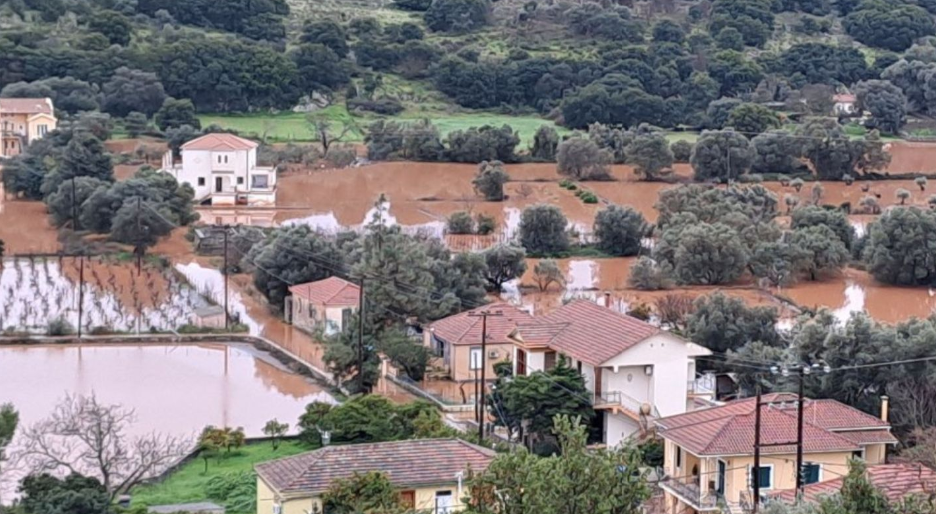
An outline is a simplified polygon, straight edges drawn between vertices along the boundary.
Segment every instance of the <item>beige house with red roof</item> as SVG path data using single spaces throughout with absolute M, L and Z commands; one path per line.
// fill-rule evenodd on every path
M 358 310 L 360 290 L 358 285 L 338 277 L 331 277 L 323 280 L 296 285 L 289 287 L 290 296 L 286 299 L 285 311 L 288 323 L 312 331 L 322 328 L 327 334 L 342 332 L 349 325 L 352 314 Z
M 485 306 L 485 310 L 503 312 L 502 316 L 488 317 L 486 378 L 494 381 L 493 364 L 508 360 L 512 362 L 515 376 L 551 369 L 562 356 L 583 375 L 589 396 L 604 423 L 604 443 L 612 447 L 646 429 L 653 418 L 684 413 L 698 400 L 713 399 L 714 391 L 700 389 L 696 380 L 695 357 L 710 355 L 710 351 L 659 328 L 588 300 L 574 300 L 548 315 L 535 317 L 507 303 Z M 475 380 L 475 369 L 480 368 L 481 336 L 481 318 L 462 313 L 430 324 L 426 341 L 450 368 L 450 375 L 455 381 Z
M 464 483 L 469 471 L 478 472 L 486 469 L 496 456 L 495 451 L 457 439 L 423 439 L 326 447 L 317 450 L 256 465 L 257 479 L 257 514 L 305 514 L 323 511 L 321 497 L 336 480 L 351 478 L 355 473 L 362 474 L 374 471 L 385 473 L 399 493 L 404 504 L 413 510 L 435 514 L 448 514 L 463 510 L 463 500 L 469 493 Z
M 666 512 L 674 514 L 718 511 L 722 501 L 737 513 L 753 503 L 752 477 L 757 476 L 760 483 L 762 498 L 774 492 L 795 487 L 796 445 L 762 447 L 760 469 L 754 473 L 754 453 L 755 399 L 747 398 L 722 405 L 656 420 L 657 434 L 664 439 L 664 471 L 666 479 L 660 484 L 665 493 Z M 804 464 L 807 483 L 816 483 L 843 476 L 848 472 L 848 461 L 853 458 L 862 458 L 871 466 L 884 463 L 886 446 L 898 443 L 886 421 L 833 400 L 807 400 L 804 409 Z M 761 410 L 761 443 L 767 445 L 797 441 L 797 396 L 787 393 L 764 395 Z
M 53 104 L 51 98 L 0 98 L 0 158 L 8 158 L 20 154 L 31 142 L 41 138 L 57 127 L 57 120 L 54 114 Z
M 472 381 L 479 377 L 482 360 L 486 366 L 485 378 L 492 381 L 496 378 L 493 367 L 498 363 L 511 360 L 514 354 L 515 342 L 510 338 L 519 323 L 533 321 L 533 316 L 511 304 L 498 303 L 483 307 L 485 311 L 500 312 L 500 316 L 488 316 L 486 347 L 488 355 L 486 359 L 482 359 L 482 319 L 478 316 L 472 316 L 470 312 L 464 312 L 431 323 L 424 332 L 424 343 L 440 358 L 451 379 L 459 382 Z
M 237 205 L 270 206 L 275 205 L 277 176 L 274 168 L 257 166 L 257 143 L 231 134 L 223 133 L 210 133 L 181 145 L 181 162 L 177 162 L 170 150 L 163 155 L 161 171 L 172 174 L 178 181 L 187 183 L 194 188 L 196 202 L 213 205 Z

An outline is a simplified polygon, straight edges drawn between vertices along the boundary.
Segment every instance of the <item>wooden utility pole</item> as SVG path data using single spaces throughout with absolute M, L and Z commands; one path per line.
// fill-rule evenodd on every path
M 358 377 L 359 391 L 365 393 L 364 370 L 365 361 L 364 354 L 364 342 L 363 338 L 365 325 L 364 321 L 365 313 L 365 281 L 362 276 L 359 283 L 358 310 Z
M 78 339 L 81 339 L 82 335 L 83 311 L 83 299 L 84 277 L 84 257 L 79 254 L 79 280 L 78 303 L 78 318 L 77 331 Z
M 760 477 L 759 472 L 761 451 L 760 453 L 761 443 L 760 435 L 761 429 L 761 408 L 762 396 L 760 383 L 756 384 L 756 400 L 754 446 L 754 464 L 755 476 L 753 482 L 753 493 L 752 506 L 753 514 L 757 514 L 759 509 L 760 491 Z
M 136 228 L 136 234 L 139 239 L 142 231 L 141 226 L 141 197 L 137 197 L 137 205 Z M 142 240 L 139 240 L 135 250 L 137 254 L 137 271 L 138 277 L 141 273 L 142 251 L 143 246 L 142 244 Z
M 480 371 L 481 375 L 479 387 L 479 392 L 477 396 L 479 408 L 479 430 L 478 432 L 479 442 L 482 442 L 484 438 L 485 390 L 486 374 L 486 366 L 487 318 L 490 316 L 498 317 L 503 316 L 503 311 L 489 311 L 484 310 L 477 312 L 470 312 L 467 316 L 474 317 L 481 317 L 482 321 L 481 346 L 481 362 Z
M 228 242 L 228 238 L 229 226 L 225 225 L 223 235 L 223 252 L 224 256 L 223 258 L 224 296 L 224 306 L 225 330 L 229 330 L 229 310 L 228 306 L 229 286 Z
M 804 367 L 799 373 L 798 396 L 798 421 L 797 432 L 796 475 L 796 497 L 798 503 L 803 491 L 803 453 L 804 439 L 803 435 L 804 431 L 804 378 L 808 371 L 809 367 Z

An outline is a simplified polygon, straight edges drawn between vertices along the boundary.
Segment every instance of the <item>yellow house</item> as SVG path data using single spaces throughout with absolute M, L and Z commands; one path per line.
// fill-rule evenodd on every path
M 796 445 L 777 445 L 797 440 L 797 404 L 795 394 L 780 393 L 763 396 L 761 410 L 761 453 L 759 470 L 754 470 L 755 399 L 751 398 L 733 401 L 723 405 L 656 420 L 658 433 L 664 441 L 664 479 L 661 483 L 667 513 L 679 514 L 721 511 L 724 504 L 731 512 L 742 512 L 753 503 L 753 478 L 759 479 L 761 500 L 783 490 L 796 488 Z M 833 400 L 807 400 L 805 401 L 803 431 L 805 484 L 811 484 L 846 475 L 850 458 L 861 458 L 872 466 L 885 462 L 886 446 L 898 443 L 886 420 L 886 405 L 882 408 L 883 416 L 878 418 Z
M 355 473 L 361 474 L 374 471 L 384 472 L 399 492 L 404 505 L 410 508 L 436 514 L 448 514 L 462 509 L 462 501 L 467 493 L 463 483 L 469 469 L 476 472 L 486 469 L 496 455 L 494 451 L 456 439 L 421 439 L 412 440 L 325 447 L 321 449 L 260 464 L 255 467 L 257 474 L 257 514 L 308 514 L 323 511 L 321 496 L 335 480 L 351 478 Z
M 12 157 L 21 153 L 31 142 L 41 138 L 56 128 L 57 124 L 51 99 L 47 98 L 0 98 L 0 158 Z
M 348 327 L 352 315 L 357 311 L 360 295 L 360 286 L 338 277 L 330 277 L 319 281 L 294 285 L 289 288 L 290 294 L 286 300 L 286 321 L 296 326 L 312 331 L 322 328 L 326 334 L 340 333 Z

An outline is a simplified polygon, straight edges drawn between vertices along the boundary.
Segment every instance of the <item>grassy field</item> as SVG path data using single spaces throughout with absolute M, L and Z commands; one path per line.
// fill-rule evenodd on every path
M 284 142 L 293 141 L 300 142 L 312 140 L 312 135 L 304 113 L 289 113 L 276 114 L 218 115 L 208 114 L 199 116 L 202 126 L 214 124 L 237 131 L 243 135 L 261 138 L 265 135 L 268 140 L 275 142 Z M 516 116 L 481 113 L 432 113 L 428 112 L 410 113 L 405 112 L 393 118 L 400 121 L 412 121 L 422 118 L 428 118 L 439 128 L 443 136 L 453 131 L 486 125 L 500 126 L 506 124 L 519 133 L 522 141 L 521 146 L 525 147 L 531 144 L 536 131 L 540 126 L 547 125 L 555 127 L 560 134 L 568 133 L 567 129 L 555 125 L 552 121 L 533 116 Z M 334 105 L 322 111 L 338 123 L 350 123 L 356 127 L 350 135 L 350 141 L 357 142 L 363 141 L 365 127 L 377 118 L 352 116 L 342 105 Z
M 205 486 L 210 479 L 219 475 L 253 470 L 254 464 L 300 453 L 311 449 L 297 441 L 284 441 L 277 450 L 273 451 L 271 444 L 266 442 L 247 445 L 229 458 L 221 459 L 219 463 L 213 459 L 209 461 L 208 472 L 204 474 L 204 460 L 196 459 L 186 464 L 161 483 L 137 487 L 131 491 L 133 505 L 143 505 L 147 506 L 205 501 L 218 501 L 209 499 L 205 492 Z M 254 514 L 230 512 L 227 514 Z

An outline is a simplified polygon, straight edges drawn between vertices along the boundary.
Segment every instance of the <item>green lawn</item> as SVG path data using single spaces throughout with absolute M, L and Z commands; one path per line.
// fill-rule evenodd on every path
M 219 462 L 213 459 L 209 460 L 208 472 L 204 474 L 204 460 L 196 459 L 186 464 L 161 483 L 137 487 L 132 490 L 132 504 L 147 506 L 205 501 L 219 501 L 208 498 L 205 492 L 206 483 L 213 477 L 224 474 L 253 470 L 254 464 L 292 455 L 310 450 L 309 447 L 297 441 L 284 441 L 277 450 L 273 451 L 271 444 L 266 442 L 247 445 L 228 458 L 223 458 Z M 230 512 L 228 514 L 254 514 Z
M 246 136 L 261 137 L 266 134 L 267 138 L 275 142 L 304 141 L 312 141 L 312 134 L 306 121 L 306 114 L 289 112 L 277 114 L 248 114 L 244 115 L 224 114 L 207 114 L 199 116 L 202 126 L 216 124 L 226 128 L 233 129 Z M 554 126 L 560 134 L 568 133 L 567 129 L 555 125 L 552 121 L 534 116 L 516 116 L 481 113 L 461 113 L 405 112 L 393 118 L 402 121 L 411 121 L 422 118 L 428 118 L 438 127 L 444 136 L 453 131 L 486 125 L 500 126 L 506 124 L 518 132 L 522 140 L 521 147 L 526 147 L 530 145 L 538 128 L 543 125 Z M 351 123 L 357 127 L 351 134 L 350 141 L 361 142 L 364 137 L 364 130 L 368 124 L 378 118 L 353 116 L 341 105 L 333 105 L 322 111 L 337 122 Z

